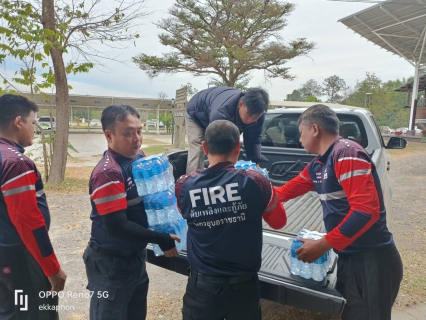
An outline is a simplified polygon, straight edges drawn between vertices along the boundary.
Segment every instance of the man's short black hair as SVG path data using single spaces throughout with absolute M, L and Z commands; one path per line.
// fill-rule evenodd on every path
M 102 113 L 101 119 L 102 127 L 103 131 L 109 130 L 115 134 L 115 121 L 124 121 L 130 114 L 140 119 L 140 115 L 135 108 L 129 105 L 112 105 L 105 108 Z
M 13 122 L 17 116 L 21 116 L 22 119 L 26 122 L 27 118 L 31 112 L 31 111 L 36 112 L 38 111 L 38 107 L 36 104 L 25 97 L 20 95 L 6 94 L 0 97 L 0 130 L 6 130 L 12 121 Z
M 240 101 L 242 101 L 247 108 L 249 115 L 257 115 L 262 114 L 267 112 L 269 104 L 269 96 L 267 92 L 263 89 L 259 88 L 249 88 L 241 98 Z
M 298 125 L 303 124 L 310 127 L 314 124 L 318 125 L 325 129 L 329 134 L 335 135 L 339 135 L 339 124 L 340 122 L 335 112 L 330 108 L 321 104 L 317 104 L 312 106 L 306 110 L 302 113 L 298 120 Z
M 205 131 L 205 140 L 209 153 L 213 155 L 226 155 L 231 153 L 231 152 L 236 146 L 239 140 L 240 134 L 238 127 L 233 123 L 227 120 L 216 120 L 209 124 Z

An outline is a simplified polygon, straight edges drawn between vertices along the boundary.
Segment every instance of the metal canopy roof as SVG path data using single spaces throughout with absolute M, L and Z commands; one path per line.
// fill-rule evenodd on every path
M 403 92 L 411 92 L 413 91 L 413 87 L 414 81 L 411 81 L 395 89 L 394 90 L 394 91 Z M 426 75 L 422 76 L 420 76 L 419 79 L 418 91 L 426 91 Z
M 426 64 L 426 58 L 422 53 L 425 41 L 426 21 L 426 0 L 390 0 L 378 4 L 340 20 L 339 21 L 358 34 L 384 49 L 388 51 L 404 58 L 414 66 L 417 64 Z

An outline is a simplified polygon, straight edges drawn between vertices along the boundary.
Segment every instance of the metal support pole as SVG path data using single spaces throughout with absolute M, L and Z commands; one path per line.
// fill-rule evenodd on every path
M 90 124 L 89 120 L 90 116 L 89 106 L 87 106 L 87 126 L 89 133 L 90 131 Z
M 70 107 L 70 116 L 71 128 L 73 128 L 73 109 L 71 105 Z
M 417 103 L 418 94 L 419 78 L 419 71 L 420 63 L 416 63 L 415 70 L 414 81 L 413 86 L 412 99 L 410 111 L 409 130 L 414 130 L 414 124 L 415 110 Z
M 160 134 L 159 129 L 159 121 L 160 123 L 159 116 L 159 110 L 161 102 L 160 103 L 157 107 L 156 114 L 157 121 L 156 128 L 156 134 L 158 135 Z

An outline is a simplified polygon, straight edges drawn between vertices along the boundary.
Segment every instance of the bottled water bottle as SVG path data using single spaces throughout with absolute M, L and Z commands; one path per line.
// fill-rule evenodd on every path
M 158 224 L 158 221 L 156 212 L 151 201 L 151 197 L 152 196 L 149 195 L 145 196 L 144 203 L 146 214 L 147 214 L 148 224 L 151 227 L 156 228 Z
M 310 279 L 312 276 L 312 265 L 309 263 L 307 263 L 300 261 L 301 263 L 300 272 L 300 276 L 306 279 Z
M 300 275 L 300 268 L 301 260 L 300 262 L 297 258 L 296 250 L 302 246 L 302 243 L 299 241 L 295 239 L 293 239 L 293 242 L 291 248 L 291 263 L 290 270 L 292 274 L 296 275 Z
M 141 160 L 137 160 L 139 161 L 134 162 L 132 168 L 133 178 L 135 182 L 138 192 L 139 195 L 142 196 L 146 194 L 147 194 L 147 192 L 145 182 L 143 176 L 143 168 Z
M 152 174 L 152 163 L 151 159 L 147 158 L 148 159 L 142 159 L 143 168 L 142 172 L 146 187 L 146 190 L 148 194 L 152 194 L 155 193 L 155 185 Z
M 324 264 L 323 266 L 324 261 L 323 256 L 322 256 L 312 263 L 312 279 L 316 281 L 322 281 L 324 278 Z
M 164 209 L 166 213 L 168 221 L 172 222 L 179 219 L 179 217 L 176 213 L 176 203 L 177 199 L 172 191 L 169 190 L 162 193 L 162 197 L 163 201 Z
M 161 200 L 161 194 L 158 193 L 153 196 L 154 202 L 154 206 L 157 216 L 158 223 L 163 229 L 167 223 L 168 222 L 166 213 L 165 212 L 163 204 Z
M 162 256 L 164 254 L 162 250 L 161 249 L 158 244 L 152 244 L 153 249 L 155 256 Z

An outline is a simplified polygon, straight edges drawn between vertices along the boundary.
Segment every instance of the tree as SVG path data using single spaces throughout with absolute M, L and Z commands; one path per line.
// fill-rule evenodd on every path
M 317 99 L 322 96 L 322 88 L 315 80 L 311 79 L 304 84 L 299 88 L 299 93 L 300 91 L 302 101 L 304 101 L 309 97 L 313 97 Z M 313 101 L 311 102 L 315 102 L 317 101 Z M 312 100 L 312 98 L 309 99 Z
M 284 66 L 289 59 L 308 54 L 314 47 L 314 43 L 308 42 L 304 37 L 285 43 L 279 34 L 287 24 L 286 19 L 294 8 L 293 4 L 277 0 L 209 0 L 201 2 L 194 0 L 177 0 L 169 12 L 172 17 L 164 18 L 156 25 L 165 32 L 159 35 L 160 42 L 165 46 L 172 47 L 172 51 L 159 56 L 154 56 L 142 53 L 132 59 L 151 79 L 161 73 L 189 72 L 197 76 L 206 75 L 212 75 L 220 84 L 233 87 L 242 81 L 252 70 L 263 70 L 266 78 L 272 78 L 293 79 L 295 77 L 289 73 L 289 68 Z
M 181 85 L 181 88 L 179 89 L 185 88 L 187 89 L 187 93 L 188 95 L 192 95 L 196 94 L 199 90 L 197 88 L 193 87 L 191 83 L 188 82 L 186 85 Z
M 341 102 L 342 98 L 343 98 L 343 94 L 348 88 L 344 80 L 336 75 L 335 75 L 325 79 L 323 83 L 323 94 L 327 96 L 328 98 L 327 102 L 332 103 L 336 103 Z
M 302 100 L 304 102 L 320 102 L 318 103 L 322 102 L 321 100 L 314 96 L 311 95 L 307 97 Z
M 345 100 L 345 104 L 361 107 L 366 106 L 374 115 L 379 125 L 387 125 L 393 127 L 398 127 L 405 126 L 408 121 L 409 113 L 408 109 L 404 109 L 406 94 L 404 93 L 395 92 L 394 89 L 400 86 L 406 82 L 404 78 L 402 82 L 399 80 L 384 82 L 377 76 L 373 73 L 367 72 L 365 78 L 361 81 L 357 81 L 353 91 Z
M 69 87 L 67 81 L 67 73 L 87 72 L 94 66 L 91 61 L 109 57 L 103 51 L 94 47 L 93 43 L 110 43 L 109 47 L 118 48 L 123 41 L 132 40 L 140 36 L 133 30 L 139 25 L 136 20 L 146 15 L 142 10 L 144 0 L 131 1 L 130 3 L 118 2 L 117 7 L 107 6 L 99 9 L 100 0 L 95 0 L 90 2 L 82 0 L 71 0 L 67 2 L 48 0 L 26 2 L 0 0 L 0 13 L 6 25 L 0 28 L 0 37 L 5 40 L 1 47 L 2 51 L 20 60 L 26 57 L 33 57 L 36 63 L 25 70 L 21 69 L 21 77 L 27 82 L 32 82 L 35 78 L 37 67 L 46 71 L 42 73 L 46 87 L 54 84 L 56 89 L 56 109 L 57 131 L 54 143 L 51 172 L 49 182 L 58 183 L 64 179 L 67 157 L 69 120 Z M 64 54 L 71 53 L 69 62 L 64 59 Z M 7 54 L 0 54 L 0 63 L 4 60 Z M 36 86 L 38 91 L 42 86 Z M 83 58 L 87 62 L 80 62 Z
M 301 99 L 301 94 L 299 90 L 292 90 L 294 91 L 290 94 L 287 94 L 286 100 L 289 101 L 300 101 Z

